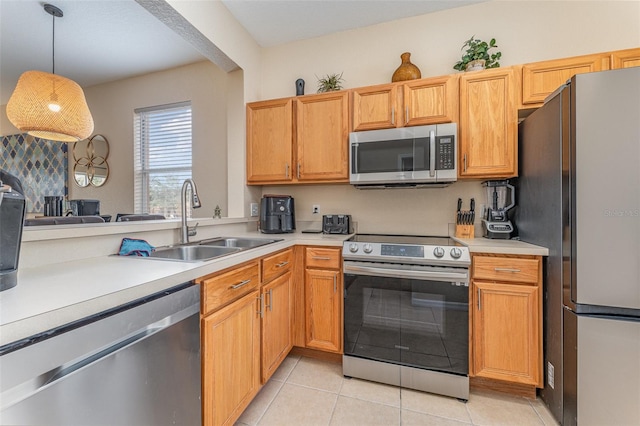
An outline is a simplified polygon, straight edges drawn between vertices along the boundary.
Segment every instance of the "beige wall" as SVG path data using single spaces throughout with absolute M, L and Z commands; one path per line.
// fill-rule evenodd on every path
M 294 80 L 302 77 L 306 82 L 305 93 L 315 93 L 317 82 L 316 76 L 321 77 L 329 73 L 343 73 L 345 89 L 390 82 L 393 72 L 400 64 L 400 53 L 411 52 L 411 61 L 420 68 L 423 77 L 455 73 L 452 67 L 461 57 L 461 44 L 473 35 L 486 41 L 496 37 L 502 56 L 501 65 L 506 66 L 523 63 L 640 46 L 640 1 L 491 1 L 391 22 L 266 49 L 263 54 L 262 79 L 262 99 L 295 96 Z
M 95 122 L 94 134 L 102 134 L 108 139 L 110 146 L 109 159 L 110 175 L 105 185 L 98 188 L 91 187 L 79 188 L 72 181 L 72 161 L 70 156 L 69 192 L 70 198 L 93 198 L 101 200 L 101 213 L 114 215 L 119 212 L 130 212 L 134 210 L 133 179 L 133 127 L 134 109 L 191 100 L 192 104 L 193 176 L 197 184 L 203 207 L 193 213 L 198 217 L 212 217 L 215 206 L 219 204 L 225 216 L 227 212 L 227 89 L 228 75 L 210 62 L 204 61 L 198 63 L 132 78 L 85 88 L 85 94 Z
M 400 53 L 407 51 L 412 53 L 411 59 L 421 70 L 423 77 L 454 73 L 452 66 L 459 60 L 461 44 L 472 35 L 487 40 L 495 36 L 504 59 L 500 62 L 503 66 L 640 46 L 640 2 L 606 1 L 585 2 L 579 1 L 491 1 L 289 44 L 264 50 L 262 72 L 262 99 L 295 96 L 294 82 L 298 78 L 306 79 L 306 94 L 315 92 L 317 78 L 329 73 L 344 73 L 345 89 L 390 82 L 392 73 L 400 64 Z M 351 213 L 361 232 L 393 232 L 413 234 L 446 234 L 448 223 L 453 221 L 457 197 L 462 197 L 467 208 L 470 197 L 475 197 L 479 207 L 487 202 L 480 181 L 459 181 L 444 189 L 358 190 L 346 185 L 264 187 L 262 193 L 277 193 L 294 195 L 296 203 L 296 219 L 300 221 L 320 220 L 322 214 Z M 321 205 L 320 215 L 311 215 L 312 204 Z M 476 233 L 481 231 L 477 224 Z

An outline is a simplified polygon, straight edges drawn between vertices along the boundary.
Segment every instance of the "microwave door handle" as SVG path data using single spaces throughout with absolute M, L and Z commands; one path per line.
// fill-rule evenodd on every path
M 435 155 L 436 146 L 435 131 L 431 129 L 429 138 L 430 142 L 429 149 L 429 167 L 430 177 L 435 177 L 435 164 L 436 160 Z

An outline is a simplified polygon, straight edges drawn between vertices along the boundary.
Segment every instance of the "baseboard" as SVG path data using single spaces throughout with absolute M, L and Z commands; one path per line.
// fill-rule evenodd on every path
M 298 355 L 336 363 L 342 363 L 342 354 L 329 352 L 318 350 L 294 346 L 289 354 L 294 355 Z
M 530 385 L 490 379 L 479 377 L 470 377 L 470 388 L 473 389 L 489 390 L 507 394 L 514 396 L 519 396 L 531 399 L 536 399 L 537 395 L 537 389 L 535 385 Z

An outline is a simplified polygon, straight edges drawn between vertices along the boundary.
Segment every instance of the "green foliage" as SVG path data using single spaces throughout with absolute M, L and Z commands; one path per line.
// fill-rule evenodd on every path
M 342 73 L 340 74 L 335 73 L 335 74 L 326 75 L 326 76 L 322 78 L 318 78 L 318 86 L 317 93 L 321 93 L 325 92 L 341 90 L 343 88 L 342 85 L 343 80 L 342 77 Z
M 485 60 L 485 68 L 495 68 L 500 66 L 498 61 L 501 57 L 501 52 L 498 52 L 490 54 L 488 50 L 498 47 L 495 38 L 492 38 L 489 43 L 486 42 L 479 39 L 475 39 L 475 35 L 474 35 L 462 45 L 461 51 L 467 48 L 462 57 L 461 60 L 456 63 L 453 68 L 459 71 L 464 71 L 468 63 L 475 60 Z

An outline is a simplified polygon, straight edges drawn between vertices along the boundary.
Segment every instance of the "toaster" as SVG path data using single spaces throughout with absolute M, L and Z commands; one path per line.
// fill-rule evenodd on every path
M 324 215 L 322 222 L 322 232 L 326 234 L 349 234 L 353 232 L 352 228 L 351 215 L 341 215 Z

